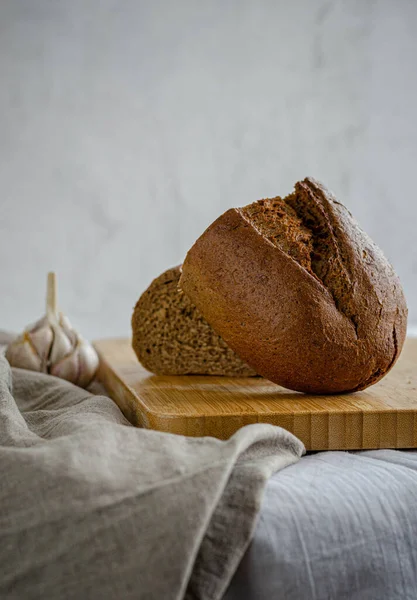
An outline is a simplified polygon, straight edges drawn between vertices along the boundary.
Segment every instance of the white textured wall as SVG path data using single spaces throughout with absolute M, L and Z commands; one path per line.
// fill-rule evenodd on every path
M 224 209 L 266 196 L 289 193 L 294 182 L 308 174 L 323 180 L 348 206 L 389 257 L 402 278 L 409 302 L 411 322 L 417 324 L 417 189 L 414 180 L 417 163 L 417 2 L 413 0 L 351 0 L 235 1 L 41 0 L 0 0 L 0 328 L 19 329 L 42 312 L 46 271 L 53 268 L 59 275 L 62 306 L 87 337 L 128 334 L 131 309 L 140 292 L 158 272 L 179 261 L 199 233 Z

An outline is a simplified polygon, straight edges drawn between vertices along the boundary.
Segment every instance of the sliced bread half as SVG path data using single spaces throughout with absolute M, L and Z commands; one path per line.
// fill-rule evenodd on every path
M 132 346 L 140 362 L 148 370 L 159 375 L 177 375 L 194 374 L 251 377 L 256 373 L 240 359 L 211 327 L 195 306 L 178 288 L 181 267 L 177 266 L 166 271 L 152 282 L 146 291 L 140 297 L 134 309 L 132 320 Z

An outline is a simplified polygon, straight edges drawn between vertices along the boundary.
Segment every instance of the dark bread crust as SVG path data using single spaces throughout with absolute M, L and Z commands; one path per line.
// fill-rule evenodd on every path
M 256 373 L 236 355 L 210 326 L 198 310 L 184 294 L 179 291 L 178 286 L 180 275 L 180 267 L 174 267 L 166 271 L 153 281 L 137 302 L 132 317 L 132 346 L 140 362 L 148 370 L 159 375 L 173 375 L 196 374 L 228 376 L 252 376 Z
M 363 389 L 381 379 L 396 362 L 406 335 L 407 307 L 399 279 L 380 250 L 360 228 L 347 209 L 317 181 L 308 178 L 297 184 L 294 194 L 285 199 L 312 233 L 313 245 L 310 267 L 301 265 L 261 233 L 239 209 L 231 209 L 216 220 L 203 234 L 189 251 L 183 265 L 180 286 L 200 310 L 207 320 L 237 354 L 260 374 L 284 387 L 310 393 L 339 393 Z

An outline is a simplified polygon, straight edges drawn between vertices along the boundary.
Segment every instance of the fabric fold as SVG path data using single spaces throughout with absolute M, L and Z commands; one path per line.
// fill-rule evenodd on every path
M 250 541 L 266 481 L 271 474 L 297 461 L 304 452 L 303 444 L 288 431 L 266 424 L 246 426 L 225 442 L 212 438 L 189 438 L 132 427 L 109 397 L 93 395 L 55 377 L 14 369 L 12 387 L 8 362 L 0 355 L 0 565 L 0 598 L 97 599 L 162 599 L 199 598 L 213 600 L 222 597 Z

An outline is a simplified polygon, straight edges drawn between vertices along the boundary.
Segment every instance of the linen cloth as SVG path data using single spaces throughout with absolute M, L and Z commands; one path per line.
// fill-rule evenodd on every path
M 53 377 L 19 369 L 11 369 L 0 352 L 0 598 L 61 600 L 118 599 L 217 599 L 222 597 L 251 539 L 266 482 L 271 474 L 298 461 L 304 451 L 303 444 L 289 432 L 267 424 L 251 425 L 243 428 L 226 442 L 211 438 L 188 438 L 131 427 L 110 398 L 95 395 Z

